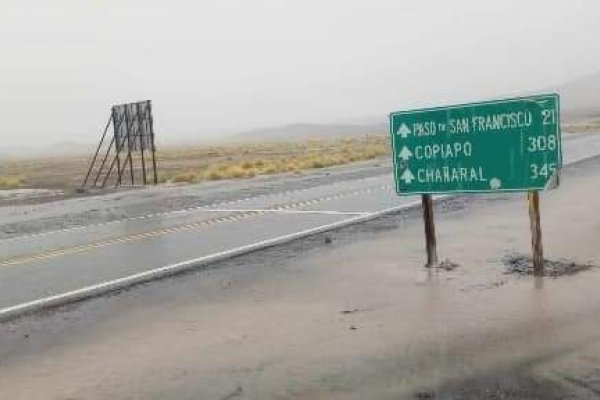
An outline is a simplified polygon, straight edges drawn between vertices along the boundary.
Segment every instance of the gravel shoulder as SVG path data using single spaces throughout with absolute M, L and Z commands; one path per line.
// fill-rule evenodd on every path
M 600 308 L 600 255 L 597 244 L 600 227 L 600 217 L 592 212 L 600 200 L 598 189 L 600 157 L 565 168 L 561 188 L 542 194 L 542 223 L 546 258 L 591 266 L 577 273 L 537 278 L 524 274 L 513 274 L 504 261 L 508 255 L 529 255 L 529 226 L 525 194 L 461 197 L 438 203 L 435 209 L 440 257 L 449 260 L 452 268 L 425 269 L 420 210 L 413 210 L 229 260 L 207 269 L 144 285 L 109 296 L 0 324 L 0 385 L 4 397 L 16 399 L 129 399 L 133 398 L 226 399 L 589 399 L 600 393 L 600 321 L 596 317 Z

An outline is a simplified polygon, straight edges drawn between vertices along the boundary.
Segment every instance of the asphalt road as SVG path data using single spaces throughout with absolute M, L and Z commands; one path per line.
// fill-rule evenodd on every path
M 397 197 L 394 192 L 391 172 L 388 168 L 385 173 L 358 179 L 350 179 L 275 193 L 246 197 L 242 191 L 236 199 L 184 209 L 138 216 L 128 219 L 19 236 L 0 240 L 0 310 L 33 301 L 174 264 L 314 228 L 372 213 L 403 204 L 415 203 L 416 197 Z M 600 154 L 600 135 L 572 135 L 563 140 L 564 165 Z
M 511 399 L 552 400 L 597 398 L 600 391 L 600 321 L 596 317 L 600 308 L 600 255 L 597 244 L 600 217 L 590 212 L 600 200 L 599 181 L 600 156 L 564 168 L 561 189 L 542 194 L 542 219 L 547 277 L 528 276 L 530 247 L 527 205 L 524 194 L 455 197 L 440 201 L 435 206 L 439 256 L 454 263 L 450 268 L 423 269 L 423 231 L 419 207 L 212 264 L 213 268 L 198 270 L 91 300 L 0 323 L 0 397 L 14 399 L 253 399 L 434 399 L 452 400 Z

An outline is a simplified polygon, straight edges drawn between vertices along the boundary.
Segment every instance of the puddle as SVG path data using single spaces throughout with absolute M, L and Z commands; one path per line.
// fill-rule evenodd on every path
M 582 264 L 567 260 L 544 260 L 544 271 L 543 276 L 557 277 L 573 275 L 583 271 L 585 271 L 595 267 L 594 265 L 588 264 Z M 533 263 L 531 257 L 520 255 L 511 255 L 504 257 L 503 262 L 507 267 L 507 273 L 523 276 L 533 275 Z
M 460 267 L 460 265 L 451 261 L 447 259 L 445 259 L 436 266 L 434 268 L 439 269 L 447 271 L 452 271 Z

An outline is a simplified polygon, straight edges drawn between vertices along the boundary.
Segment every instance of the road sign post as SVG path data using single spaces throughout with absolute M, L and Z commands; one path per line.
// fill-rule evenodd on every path
M 525 192 L 535 191 L 534 197 L 539 205 L 539 192 L 558 180 L 558 173 L 562 164 L 560 126 L 559 96 L 552 94 L 401 112 L 390 113 L 390 127 L 396 188 L 398 195 L 449 193 Z M 539 229 L 539 209 L 535 208 L 537 214 L 536 237 L 537 248 L 541 250 L 541 233 Z M 425 209 L 430 200 L 423 197 L 424 216 L 430 216 L 433 228 L 433 214 Z M 540 251 L 533 255 L 540 266 L 544 263 Z M 426 226 L 426 234 L 430 229 Z
M 426 267 L 434 267 L 438 262 L 437 255 L 436 240 L 434 219 L 431 195 L 427 194 L 422 194 L 422 209 L 426 242 L 427 263 Z
M 530 227 L 532 239 L 533 269 L 534 275 L 539 276 L 543 274 L 544 265 L 541 226 L 540 222 L 539 199 L 539 193 L 536 191 L 532 191 L 528 193 Z

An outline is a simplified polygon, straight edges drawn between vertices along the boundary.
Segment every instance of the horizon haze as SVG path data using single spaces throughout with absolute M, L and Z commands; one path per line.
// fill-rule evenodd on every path
M 113 104 L 148 99 L 153 100 L 158 144 L 221 138 L 266 127 L 301 123 L 332 124 L 373 119 L 396 110 L 473 101 L 498 96 L 518 95 L 542 88 L 554 88 L 584 76 L 600 77 L 600 26 L 597 22 L 600 3 L 592 1 L 520 1 L 487 2 L 464 0 L 444 4 L 431 1 L 356 1 L 226 0 L 196 3 L 130 0 L 93 2 L 31 0 L 0 5 L 0 35 L 4 56 L 0 71 L 1 104 L 3 116 L 1 148 L 34 148 L 63 142 L 96 143 Z M 590 85 L 579 84 L 581 92 Z

